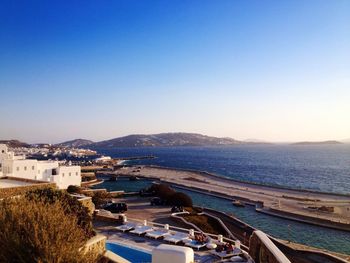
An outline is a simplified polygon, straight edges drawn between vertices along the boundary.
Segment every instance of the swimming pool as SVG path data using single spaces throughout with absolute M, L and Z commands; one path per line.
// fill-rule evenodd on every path
M 152 257 L 150 253 L 145 252 L 138 249 L 125 246 L 118 243 L 107 242 L 106 245 L 106 249 L 111 251 L 116 254 L 128 260 L 133 263 L 141 263 L 152 262 Z

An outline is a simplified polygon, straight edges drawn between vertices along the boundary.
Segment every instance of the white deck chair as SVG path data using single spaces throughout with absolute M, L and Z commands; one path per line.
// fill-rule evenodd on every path
M 153 228 L 149 226 L 139 225 L 137 225 L 134 229 L 129 232 L 132 233 L 139 235 L 139 236 L 148 232 L 153 231 Z
M 169 235 L 165 237 L 164 238 L 165 241 L 176 244 L 180 242 L 184 242 L 185 244 L 186 240 L 188 242 L 191 240 L 189 234 L 184 233 L 180 232 L 176 232 L 173 234 Z
M 206 247 L 207 243 L 208 244 L 207 242 L 203 243 L 199 242 L 195 240 L 190 240 L 187 242 L 185 242 L 185 245 L 198 250 L 201 248 Z
M 147 232 L 146 235 L 148 237 L 156 239 L 163 237 L 165 237 L 171 235 L 168 229 L 164 228 L 165 229 L 155 229 L 152 231 Z
M 242 250 L 238 248 L 234 248 L 233 251 L 232 251 L 228 253 L 226 251 L 218 252 L 214 250 L 210 252 L 212 253 L 212 254 L 217 256 L 218 257 L 222 259 L 231 257 L 240 255 L 242 252 Z
M 128 222 L 126 222 L 126 223 L 116 227 L 114 228 L 120 231 L 125 232 L 129 231 L 135 228 L 136 227 L 136 223 Z

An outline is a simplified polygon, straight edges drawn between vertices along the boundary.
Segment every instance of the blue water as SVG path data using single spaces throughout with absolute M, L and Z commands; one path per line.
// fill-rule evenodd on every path
M 350 194 L 350 145 L 310 146 L 263 145 L 257 146 L 209 147 L 141 148 L 97 149 L 101 153 L 115 157 L 122 157 L 148 155 L 155 155 L 156 159 L 132 161 L 136 164 L 151 164 L 179 168 L 194 169 L 207 171 L 236 180 L 295 188 L 337 193 Z M 299 243 L 343 253 L 350 254 L 350 233 L 296 222 L 255 212 L 252 207 L 240 208 L 234 207 L 229 201 L 197 193 L 181 190 L 191 195 L 195 205 L 217 209 L 234 215 L 240 219 L 256 228 L 260 229 L 273 236 Z M 103 185 L 110 189 L 136 191 L 150 184 L 150 181 L 142 181 L 130 182 L 126 180 L 112 183 L 106 182 Z
M 237 180 L 277 186 L 337 193 L 350 194 L 350 144 L 344 144 L 342 145 L 316 146 L 265 145 L 236 146 L 226 147 L 170 147 L 156 148 L 152 147 L 136 148 L 98 149 L 98 152 L 115 157 L 122 157 L 148 155 L 153 155 L 157 157 L 156 159 L 133 161 L 136 164 L 152 164 L 170 167 L 202 170 L 214 173 Z
M 178 189 L 178 191 L 186 193 L 191 196 L 193 203 L 197 206 L 206 207 L 222 211 L 232 215 L 238 218 L 252 226 L 265 232 L 275 237 L 290 241 L 341 253 L 350 254 L 350 233 L 348 232 L 330 229 L 306 224 L 267 215 L 256 212 L 254 208 L 250 206 L 243 208 L 233 206 L 231 202 L 227 200 L 206 195 L 182 189 Z M 119 180 L 115 182 L 105 182 L 95 187 L 100 188 L 106 188 L 110 190 L 118 190 L 129 189 L 129 191 L 137 191 L 151 185 L 151 181 L 145 180 L 135 181 L 123 180 Z
M 102 184 L 98 184 L 91 187 L 92 188 L 99 189 L 103 188 L 108 190 L 106 191 L 118 191 L 133 192 L 137 192 L 142 189 L 145 188 L 150 185 L 152 181 L 148 180 L 131 181 L 130 182 L 128 178 L 118 178 L 118 181 L 108 181 L 109 177 L 100 176 L 97 178 L 105 180 Z
M 330 229 L 301 223 L 294 221 L 271 216 L 259 213 L 255 211 L 254 207 L 249 206 L 242 208 L 233 206 L 231 202 L 220 198 L 210 197 L 200 193 L 196 193 L 182 189 L 178 191 L 184 192 L 190 195 L 195 205 L 214 209 L 222 211 L 232 215 L 240 219 L 246 223 L 275 237 L 286 240 L 307 245 L 341 253 L 350 254 L 350 233 L 348 232 Z
M 111 243 L 107 242 L 106 245 L 106 249 L 107 249 L 124 258 L 128 260 L 133 263 L 143 263 L 150 262 L 152 261 L 152 257 L 150 253 L 147 253 L 136 249 L 130 248 L 129 247 L 114 243 Z

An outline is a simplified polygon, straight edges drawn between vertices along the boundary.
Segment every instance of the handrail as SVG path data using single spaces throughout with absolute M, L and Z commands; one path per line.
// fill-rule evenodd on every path
M 232 234 L 232 233 L 223 222 L 220 218 L 217 217 L 212 215 L 205 212 L 201 213 L 204 214 L 208 216 L 216 219 L 224 229 L 229 235 L 232 238 L 237 240 L 239 239 Z

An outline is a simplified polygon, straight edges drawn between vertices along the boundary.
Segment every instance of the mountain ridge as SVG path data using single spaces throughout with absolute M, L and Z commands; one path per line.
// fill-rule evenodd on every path
M 30 144 L 17 140 L 13 139 L 9 140 L 0 140 L 0 144 L 5 144 L 9 147 L 16 148 L 16 147 L 20 147 L 29 148 L 30 146 Z
M 56 144 L 55 145 L 55 146 L 62 147 L 78 148 L 93 144 L 94 142 L 90 140 L 84 139 L 75 139 L 71 140 L 63 142 Z
M 303 141 L 299 142 L 291 143 L 291 145 L 333 145 L 342 144 L 342 142 L 334 140 L 327 140 L 325 141 Z
M 242 144 L 243 142 L 230 138 L 222 138 L 209 136 L 196 133 L 186 133 L 179 132 L 175 133 L 170 133 L 148 134 L 150 135 L 142 134 L 134 134 L 115 138 L 94 143 L 87 146 L 92 147 L 110 148 L 117 147 L 149 147 L 182 146 L 203 146 L 226 145 L 231 145 Z

